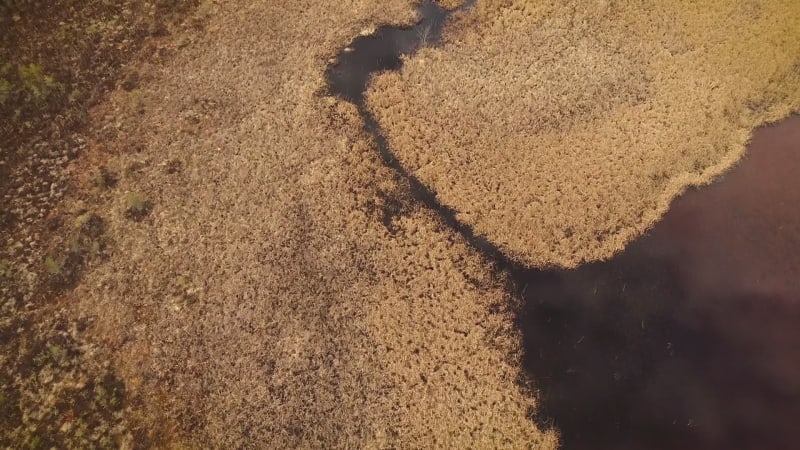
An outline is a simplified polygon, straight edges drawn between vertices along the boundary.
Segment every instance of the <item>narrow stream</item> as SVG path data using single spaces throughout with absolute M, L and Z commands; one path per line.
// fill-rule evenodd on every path
M 375 138 L 382 158 L 409 187 L 414 200 L 437 212 L 443 222 L 462 235 L 475 248 L 512 275 L 514 293 L 524 300 L 516 322 L 524 336 L 526 374 L 538 385 L 538 406 L 534 419 L 544 427 L 555 426 L 561 433 L 563 449 L 800 449 L 793 435 L 800 413 L 800 182 L 800 116 L 756 131 L 746 158 L 734 169 L 711 186 L 691 190 L 675 201 L 660 223 L 610 261 L 589 264 L 573 270 L 540 270 L 517 266 L 493 245 L 457 219 L 456 211 L 439 203 L 434 192 L 406 170 L 393 154 L 376 121 L 364 105 L 364 93 L 373 72 L 401 69 L 401 55 L 410 55 L 425 42 L 435 44 L 450 13 L 429 0 L 420 5 L 421 22 L 411 27 L 380 27 L 374 35 L 357 37 L 326 72 L 331 94 L 356 104 L 368 130 Z

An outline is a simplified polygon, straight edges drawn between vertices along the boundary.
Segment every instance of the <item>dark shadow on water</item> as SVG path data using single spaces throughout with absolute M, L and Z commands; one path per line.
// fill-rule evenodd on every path
M 514 276 L 523 293 L 524 309 L 518 323 L 524 334 L 526 368 L 541 391 L 539 418 L 551 418 L 562 432 L 565 449 L 800 449 L 794 434 L 800 417 L 800 181 L 800 117 L 795 117 L 756 131 L 745 160 L 713 185 L 691 190 L 676 200 L 662 220 L 648 233 L 610 261 L 590 264 L 575 270 L 542 271 L 518 270 Z
M 442 29 L 449 12 L 433 2 L 425 1 L 417 8 L 421 19 L 417 24 L 407 27 L 381 26 L 372 35 L 358 37 L 344 50 L 337 56 L 337 62 L 329 67 L 325 75 L 333 93 L 355 104 L 363 105 L 365 91 L 371 75 L 377 72 L 398 70 L 402 64 L 401 55 L 410 55 L 427 43 L 434 43 L 440 39 Z
M 428 0 L 420 5 L 421 22 L 409 27 L 380 27 L 373 36 L 357 37 L 326 71 L 330 93 L 357 105 L 367 131 L 374 137 L 383 161 L 407 184 L 412 198 L 438 213 L 440 219 L 498 267 L 511 273 L 515 293 L 523 300 L 517 323 L 524 336 L 524 367 L 538 390 L 537 422 L 560 429 L 564 449 L 800 449 L 792 435 L 800 418 L 800 133 L 799 116 L 757 131 L 744 162 L 710 186 L 691 190 L 676 200 L 660 223 L 610 261 L 589 264 L 574 270 L 536 270 L 515 265 L 496 246 L 459 221 L 455 210 L 439 203 L 435 193 L 405 169 L 392 152 L 377 122 L 364 105 L 364 92 L 373 73 L 402 68 L 401 55 L 410 55 L 424 44 L 435 44 L 450 13 Z

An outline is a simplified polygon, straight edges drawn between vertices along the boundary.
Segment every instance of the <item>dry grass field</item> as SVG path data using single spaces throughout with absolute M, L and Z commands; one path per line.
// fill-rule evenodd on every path
M 354 106 L 323 95 L 326 62 L 363 29 L 381 24 L 413 21 L 411 2 L 387 2 L 377 12 L 369 1 L 280 5 L 228 2 L 209 7 L 202 31 L 186 37 L 188 44 L 165 66 L 144 65 L 138 70 L 148 79 L 136 93 L 117 91 L 93 113 L 99 123 L 121 124 L 110 139 L 101 126 L 89 146 L 107 170 L 120 175 L 116 188 L 97 208 L 105 213 L 114 249 L 107 262 L 90 273 L 74 292 L 73 313 L 92 323 L 87 332 L 108 349 L 130 396 L 139 406 L 131 411 L 146 432 L 193 447 L 348 447 L 554 447 L 554 434 L 542 434 L 526 417 L 532 402 L 518 386 L 518 340 L 511 327 L 508 294 L 490 276 L 481 259 L 425 209 L 414 209 L 395 220 L 393 237 L 379 220 L 378 209 L 397 189 L 363 131 Z M 139 220 L 130 220 L 127 194 L 136 194 L 150 203 L 150 212 Z M 98 167 L 84 166 L 76 174 L 96 173 Z
M 69 144 L 81 150 L 56 165 L 61 194 L 23 225 L 9 225 L 0 264 L 1 293 L 0 364 L 12 369 L 0 374 L 0 447 L 91 446 L 114 448 L 558 448 L 558 430 L 539 428 L 531 418 L 537 406 L 521 372 L 521 335 L 514 323 L 516 300 L 503 274 L 432 211 L 409 200 L 400 180 L 382 161 L 355 105 L 328 95 L 324 71 L 352 39 L 384 25 L 415 22 L 415 0 L 205 1 L 163 31 L 143 38 L 116 79 L 92 99 Z M 753 129 L 800 108 L 800 3 L 793 0 L 681 2 L 479 0 L 472 9 L 455 14 L 440 44 L 408 57 L 402 70 L 375 77 L 367 102 L 402 164 L 482 236 L 525 265 L 574 267 L 583 262 L 608 258 L 655 223 L 685 186 L 706 183 L 738 161 Z M 73 417 L 89 395 L 98 404 L 84 424 Z M 31 245 L 23 272 L 15 249 Z M 27 227 L 38 227 L 35 242 L 25 235 Z M 47 405 L 48 413 L 36 413 L 31 405 Z
M 375 80 L 367 99 L 399 160 L 417 177 L 439 194 L 440 201 L 460 212 L 458 217 L 518 260 L 528 265 L 573 267 L 583 262 L 608 258 L 661 217 L 672 199 L 688 185 L 706 183 L 738 161 L 755 126 L 782 118 L 800 106 L 800 3 L 791 0 L 686 2 L 568 1 L 552 3 L 523 1 L 478 1 L 475 13 L 465 14 L 447 30 L 443 46 L 422 51 L 407 61 L 401 73 L 391 72 Z

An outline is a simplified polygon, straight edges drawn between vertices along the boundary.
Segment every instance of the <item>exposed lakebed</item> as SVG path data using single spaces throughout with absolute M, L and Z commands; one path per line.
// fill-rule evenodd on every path
M 524 299 L 517 323 L 523 334 L 525 349 L 524 365 L 538 392 L 537 422 L 559 428 L 565 449 L 794 449 L 794 424 L 800 416 L 800 278 L 800 148 L 800 116 L 756 131 L 746 157 L 740 164 L 710 186 L 692 189 L 677 199 L 657 226 L 609 261 L 588 264 L 573 270 L 544 270 L 525 268 L 513 263 L 490 242 L 474 234 L 471 228 L 457 219 L 456 211 L 439 203 L 434 192 L 403 167 L 392 152 L 377 123 L 364 105 L 364 92 L 373 73 L 402 68 L 401 55 L 410 55 L 423 45 L 437 42 L 450 12 L 427 0 L 420 5 L 421 22 L 409 27 L 380 27 L 373 35 L 357 37 L 326 72 L 331 93 L 358 106 L 368 132 L 374 136 L 383 160 L 408 186 L 414 199 L 437 212 L 443 221 L 512 276 L 515 294 Z

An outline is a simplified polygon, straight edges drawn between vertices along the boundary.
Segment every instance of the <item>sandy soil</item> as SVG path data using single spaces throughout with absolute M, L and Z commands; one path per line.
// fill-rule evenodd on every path
M 409 210 L 394 219 L 393 234 L 380 222 L 381 206 L 400 193 L 391 173 L 383 168 L 353 106 L 323 95 L 326 62 L 358 33 L 375 25 L 413 20 L 411 1 L 375 2 L 356 0 L 334 3 L 313 1 L 278 5 L 237 1 L 201 6 L 203 29 L 185 37 L 179 54 L 166 66 L 142 64 L 142 86 L 134 92 L 116 91 L 108 102 L 94 111 L 97 133 L 84 173 L 93 173 L 100 161 L 120 177 L 114 195 L 103 205 L 112 249 L 107 262 L 87 276 L 74 293 L 74 314 L 92 324 L 85 333 L 116 355 L 115 366 L 134 405 L 140 432 L 168 446 L 231 448 L 454 447 L 555 448 L 555 432 L 541 433 L 527 417 L 532 400 L 517 384 L 519 339 L 511 327 L 510 299 L 482 260 L 426 210 Z M 142 207 L 131 215 L 132 201 Z
M 800 3 L 791 0 L 686 2 L 569 1 L 550 4 L 521 1 L 479 1 L 476 10 L 448 29 L 443 47 L 421 51 L 408 61 L 401 73 L 388 73 L 375 80 L 368 101 L 396 154 L 410 171 L 439 194 L 439 200 L 460 212 L 458 217 L 518 260 L 531 265 L 572 267 L 582 262 L 608 258 L 658 220 L 674 197 L 688 185 L 706 183 L 740 159 L 753 127 L 782 117 L 800 107 Z

